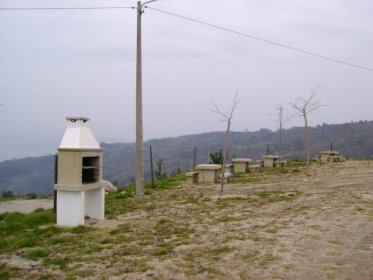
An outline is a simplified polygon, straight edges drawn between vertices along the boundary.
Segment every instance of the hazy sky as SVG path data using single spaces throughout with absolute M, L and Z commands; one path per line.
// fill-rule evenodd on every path
M 293 113 L 288 104 L 300 97 L 307 97 L 317 84 L 321 86 L 322 103 L 327 105 L 310 116 L 310 124 L 335 123 L 373 119 L 373 71 L 367 71 L 303 54 L 152 10 L 147 8 L 143 17 L 143 73 L 144 139 L 148 139 L 224 130 L 226 125 L 219 121 L 217 116 L 208 111 L 212 99 L 222 110 L 229 109 L 237 87 L 239 103 L 234 116 L 232 129 L 238 131 L 266 128 L 276 129 L 275 107 L 283 104 L 289 116 Z M 90 127 L 99 141 L 135 140 L 135 88 L 136 12 L 132 9 L 98 10 L 0 11 L 0 105 L 0 154 L 0 160 L 16 157 L 40 155 L 56 152 L 66 127 L 65 116 L 82 116 L 91 118 Z M 368 0 L 233 0 L 164 0 L 151 3 L 149 6 L 325 56 L 368 67 L 373 69 L 373 2 Z M 136 6 L 136 1 L 94 1 L 0 0 L 0 7 L 67 7 Z M 302 119 L 293 119 L 287 126 L 300 126 Z

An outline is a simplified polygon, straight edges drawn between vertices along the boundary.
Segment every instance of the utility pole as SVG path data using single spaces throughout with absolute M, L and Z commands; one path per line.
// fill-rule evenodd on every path
M 142 197 L 144 193 L 144 167 L 143 144 L 143 124 L 142 101 L 142 56 L 141 33 L 141 17 L 143 13 L 144 5 L 148 3 L 156 1 L 157 0 L 152 0 L 146 2 L 142 4 L 140 0 L 137 3 L 137 40 L 136 63 L 136 197 Z

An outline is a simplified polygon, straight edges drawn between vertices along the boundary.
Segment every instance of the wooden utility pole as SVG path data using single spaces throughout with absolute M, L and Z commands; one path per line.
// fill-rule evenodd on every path
M 142 4 L 140 0 L 137 3 L 137 40 L 136 63 L 136 197 L 142 197 L 144 193 L 144 167 L 143 144 L 143 124 L 142 101 L 142 55 L 141 32 L 141 17 L 143 13 L 143 9 L 145 4 L 156 1 L 157 0 L 151 0 L 153 1 L 148 1 Z
M 278 123 L 279 127 L 278 131 L 279 133 L 278 146 L 278 153 L 280 160 L 282 157 L 282 145 L 283 139 L 282 134 L 284 125 L 289 119 L 287 116 L 285 119 L 284 114 L 284 108 L 280 105 L 275 108 L 278 112 L 277 117 L 278 115 Z
M 141 1 L 137 1 L 137 41 L 136 64 L 136 196 L 139 197 L 143 196 L 144 184 L 144 175 L 143 152 L 143 135 L 142 112 L 142 63 L 141 59 L 142 57 L 141 34 L 141 22 L 142 8 Z

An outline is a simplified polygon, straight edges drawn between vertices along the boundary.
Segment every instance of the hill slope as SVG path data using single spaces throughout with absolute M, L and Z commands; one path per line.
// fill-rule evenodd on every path
M 351 161 L 320 165 L 315 163 L 306 172 L 301 164 L 289 166 L 285 169 L 274 169 L 250 174 L 233 176 L 231 184 L 226 185 L 224 195 L 219 197 L 219 185 L 180 186 L 165 190 L 150 189 L 143 198 L 126 197 L 121 194 L 109 194 L 106 198 L 106 221 L 86 220 L 86 227 L 67 228 L 54 226 L 53 211 L 37 211 L 25 217 L 19 214 L 2 215 L 0 237 L 0 270 L 5 279 L 115 279 L 162 279 L 167 280 L 200 279 L 373 279 L 373 216 L 373 165 L 368 161 Z
M 150 140 L 144 143 L 145 178 L 150 179 L 150 164 L 149 147 L 152 146 L 154 167 L 157 160 L 163 159 L 167 174 L 191 168 L 193 164 L 193 155 L 194 147 L 197 147 L 197 164 L 208 162 L 208 153 L 217 151 L 223 147 L 225 132 L 213 132 L 202 134 Z M 373 121 L 362 122 L 331 125 L 326 124 L 311 128 L 312 157 L 316 155 L 318 151 L 329 149 L 331 139 L 335 149 L 340 151 L 345 157 L 356 158 L 371 157 L 373 153 Z M 0 191 L 9 190 L 21 194 L 33 193 L 42 194 L 52 193 L 54 156 L 45 156 L 41 157 L 10 160 L 0 163 Z M 104 179 L 112 181 L 116 180 L 123 184 L 134 180 L 135 172 L 135 144 L 108 144 L 102 143 L 101 146 L 105 149 L 104 156 Z M 265 153 L 268 144 L 272 152 L 277 152 L 278 148 L 277 144 L 278 134 L 267 129 L 262 129 L 256 132 L 232 132 L 229 158 L 240 157 L 249 157 L 257 160 Z M 283 131 L 283 158 L 302 158 L 304 153 L 304 128 L 296 127 Z

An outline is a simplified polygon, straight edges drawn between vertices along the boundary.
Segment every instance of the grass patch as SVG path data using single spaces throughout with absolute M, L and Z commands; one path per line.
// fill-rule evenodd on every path
M 328 242 L 335 245 L 343 245 L 343 242 L 342 241 L 338 239 L 333 239 L 335 240 L 329 240 Z
M 165 224 L 171 222 L 169 220 L 161 218 L 163 219 L 159 220 L 159 222 L 157 223 L 161 224 Z
M 93 228 L 86 227 L 82 225 L 78 225 L 80 226 L 75 227 L 70 230 L 70 232 L 74 234 L 78 234 L 87 233 L 94 230 Z
M 221 217 L 216 220 L 216 222 L 221 223 L 227 223 L 240 221 L 243 219 L 239 217 L 223 216 L 225 217 Z
M 62 237 L 57 237 L 59 236 L 48 239 L 48 244 L 53 245 L 59 244 L 63 245 L 70 244 L 70 240 L 66 238 Z
M 252 239 L 253 241 L 262 243 L 266 243 L 273 244 L 277 242 L 277 239 L 273 238 L 268 238 L 257 235 L 255 235 Z
M 48 273 L 49 274 L 45 274 L 38 277 L 38 280 L 49 280 L 54 279 L 54 276 L 52 274 Z
M 102 247 L 93 245 L 93 246 L 89 248 L 84 251 L 84 254 L 89 255 L 97 252 L 101 252 L 104 248 Z
M 18 272 L 17 274 L 18 270 L 17 268 L 9 267 L 7 265 L 2 263 L 1 265 L 0 263 L 0 279 L 3 280 L 13 279 L 17 278 Z
M 232 250 L 232 248 L 231 247 L 226 245 L 221 245 L 223 246 L 220 246 L 216 248 L 212 248 L 211 250 L 211 254 L 214 255 L 218 255 L 231 252 Z
M 0 202 L 13 201 L 13 200 L 22 199 L 19 197 L 6 197 L 0 196 Z
M 158 249 L 154 251 L 152 255 L 155 256 L 159 257 L 162 256 L 167 255 L 169 252 L 167 249 L 163 248 L 159 249 Z
M 279 230 L 275 228 L 271 228 L 266 230 L 267 233 L 276 234 L 278 231 Z
M 258 260 L 259 258 L 259 252 L 257 251 L 248 251 L 244 256 L 244 258 L 247 262 L 252 263 Z
M 37 250 L 33 250 L 27 253 L 24 257 L 27 259 L 34 261 L 44 258 L 48 257 L 49 255 L 50 254 L 46 251 L 41 249 L 35 249 Z
M 230 180 L 230 183 L 237 184 L 252 183 L 252 184 L 265 182 L 264 181 L 268 178 L 267 177 L 264 173 L 265 172 L 257 172 L 253 173 L 234 173 Z
M 19 232 L 25 229 L 32 229 L 38 226 L 48 224 L 55 223 L 55 215 L 51 209 L 47 210 L 39 211 L 29 214 L 24 214 L 17 212 L 4 213 L 2 216 L 3 221 L 0 225 L 0 234 L 10 234 Z
M 107 195 L 106 196 L 107 199 L 126 199 L 134 196 L 135 192 L 135 183 L 133 183 L 121 189 L 119 189 L 117 193 L 110 193 Z
M 218 198 L 218 208 L 223 209 L 232 206 L 232 203 L 249 203 L 258 204 L 257 206 L 267 203 L 275 203 L 284 201 L 287 202 L 291 202 L 297 199 L 302 193 L 298 191 L 261 191 L 263 192 L 247 194 L 247 197 L 236 197 Z
M 138 199 L 134 197 L 131 197 L 127 198 L 117 198 L 113 199 L 107 198 L 106 202 L 105 211 L 106 217 L 110 219 L 115 217 L 118 215 L 130 212 L 143 208 L 143 204 L 147 202 L 147 198 L 145 197 Z
M 177 187 L 184 183 L 186 181 L 186 177 L 185 174 L 178 174 L 180 175 L 173 176 L 168 178 L 155 180 L 153 189 L 172 189 Z
M 288 191 L 290 192 L 284 191 L 263 191 L 256 195 L 262 200 L 271 203 L 285 201 L 289 202 L 293 201 L 298 198 L 301 194 L 301 192 L 297 191 Z
M 42 242 L 43 238 L 49 236 L 58 231 L 56 227 L 45 227 L 45 225 L 50 225 L 55 223 L 55 214 L 52 209 L 47 210 L 39 210 L 30 214 L 23 214 L 18 212 L 2 213 L 2 221 L 0 224 L 0 253 L 10 252 L 23 247 L 33 247 Z
M 46 266 L 54 265 L 58 266 L 61 270 L 66 270 L 68 267 L 69 260 L 68 257 L 59 257 L 49 258 L 50 257 L 43 259 L 43 265 Z

